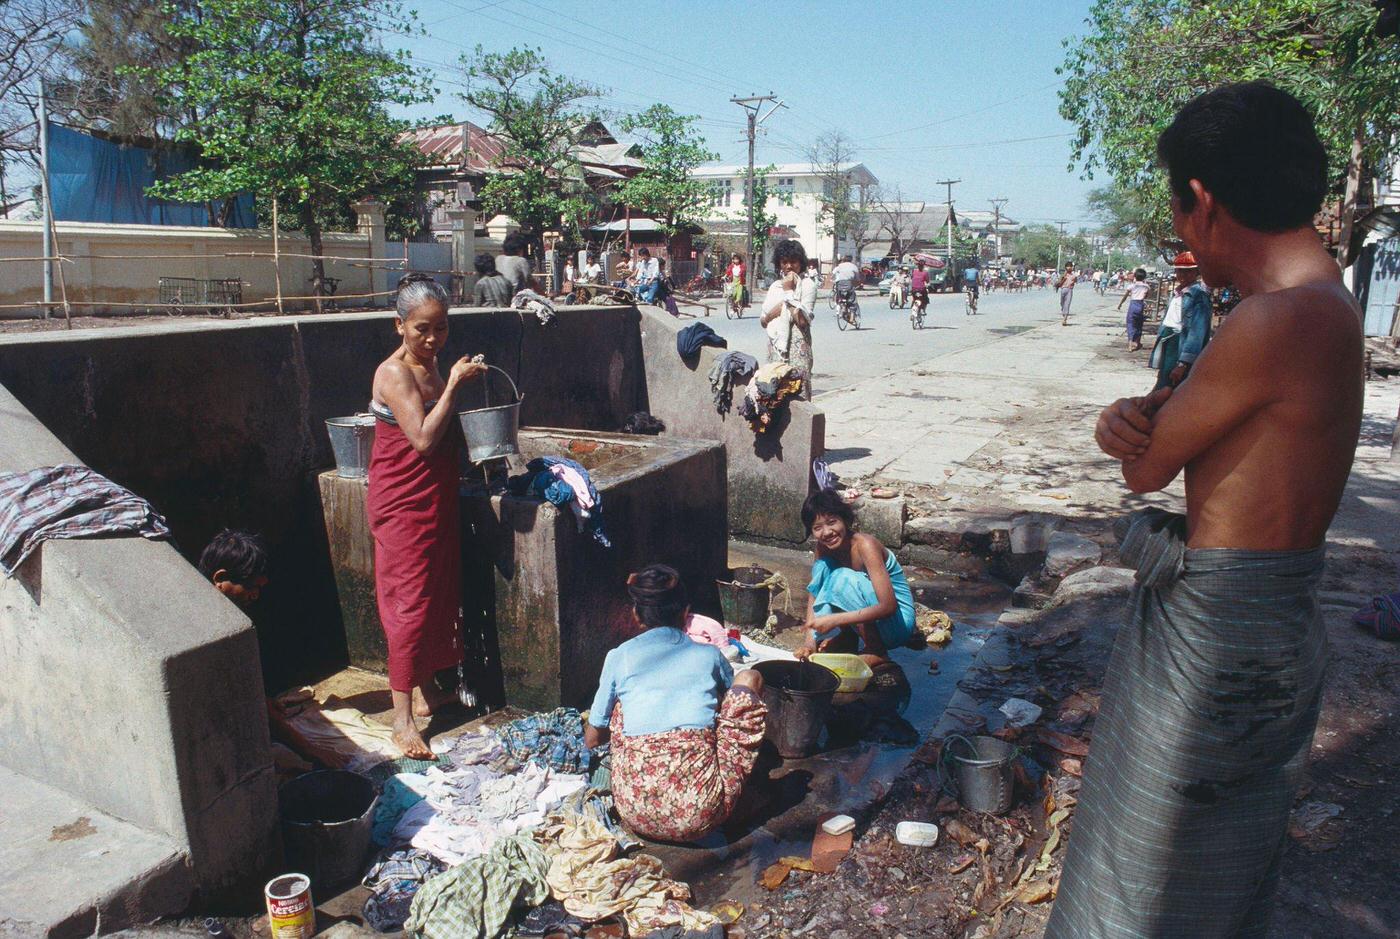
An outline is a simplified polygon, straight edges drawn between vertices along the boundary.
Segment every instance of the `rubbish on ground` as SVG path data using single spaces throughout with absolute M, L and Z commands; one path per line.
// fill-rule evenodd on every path
M 888 914 L 889 910 L 889 904 L 882 900 L 873 904 L 869 909 L 870 915 L 878 917 L 882 917 Z
M 721 924 L 726 925 L 733 924 L 743 916 L 746 910 L 745 905 L 736 901 L 729 901 L 725 900 L 715 905 L 711 911 Z
M 271 939 L 311 939 L 315 931 L 315 912 L 312 900 L 310 879 L 303 874 L 294 873 L 278 876 L 265 885 L 265 895 Z
M 1035 881 L 1023 887 L 1016 895 L 1017 901 L 1029 904 L 1034 904 L 1053 898 L 1054 890 L 1047 881 Z
M 954 625 L 950 616 L 943 611 L 935 610 L 916 604 L 916 629 L 924 636 L 927 643 L 933 645 L 941 645 L 951 640 Z
M 975 855 L 969 854 L 958 856 L 949 866 L 949 873 L 954 875 L 959 874 L 971 867 L 976 859 Z
M 1292 814 L 1289 825 L 1289 833 L 1296 838 L 1300 838 L 1316 830 L 1323 824 L 1341 814 L 1344 810 L 1341 805 L 1316 801 L 1301 804 Z
M 828 834 L 835 835 L 840 835 L 852 830 L 855 826 L 855 822 L 854 818 L 848 815 L 835 815 L 822 823 L 822 830 Z
M 838 491 L 838 495 L 846 502 L 851 503 L 862 497 L 862 491 L 856 488 L 849 488 Z
M 774 890 L 785 882 L 792 869 L 791 866 L 779 861 L 771 865 L 764 870 L 759 881 L 760 885 L 769 891 Z
M 1078 759 L 1068 757 L 1061 760 L 1059 764 L 1062 771 L 1076 777 L 1082 776 L 1082 761 Z
M 937 842 L 939 830 L 935 824 L 912 821 L 900 821 L 896 827 L 896 840 L 903 845 L 914 847 L 931 847 Z
M 1041 716 L 1043 709 L 1033 703 L 1020 698 L 1009 698 L 999 709 L 1002 714 L 1006 716 L 1009 725 L 1015 727 L 1023 727 L 1033 723 Z
M 898 493 L 892 490 L 881 487 L 875 487 L 871 492 L 872 498 L 885 499 L 894 498 Z
M 1089 749 L 1088 744 L 1076 738 L 1043 727 L 1037 735 L 1040 742 L 1060 752 L 1073 756 L 1084 757 L 1088 755 Z
M 811 861 L 815 870 L 820 873 L 833 873 L 853 847 L 854 836 L 853 827 L 836 834 L 829 833 L 822 829 L 815 832 L 811 853 Z
M 945 824 L 945 829 L 952 838 L 964 847 L 975 844 L 981 837 L 960 820 L 955 818 L 948 820 Z

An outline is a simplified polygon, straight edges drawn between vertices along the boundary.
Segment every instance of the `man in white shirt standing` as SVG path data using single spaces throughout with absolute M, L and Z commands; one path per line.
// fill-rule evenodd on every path
M 651 257 L 649 249 L 645 247 L 638 250 L 638 262 L 636 276 L 636 294 L 639 300 L 645 303 L 654 304 L 660 287 L 660 269 L 657 260 Z

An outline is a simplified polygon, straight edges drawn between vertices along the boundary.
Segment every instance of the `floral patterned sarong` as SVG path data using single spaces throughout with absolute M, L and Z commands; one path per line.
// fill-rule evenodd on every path
M 715 728 L 688 728 L 630 737 L 625 736 L 621 704 L 615 707 L 610 719 L 612 788 L 616 807 L 624 822 L 637 834 L 656 840 L 682 842 L 699 838 L 721 825 L 731 814 L 756 761 L 764 732 L 767 709 L 758 697 L 745 689 L 731 689 L 721 702 Z

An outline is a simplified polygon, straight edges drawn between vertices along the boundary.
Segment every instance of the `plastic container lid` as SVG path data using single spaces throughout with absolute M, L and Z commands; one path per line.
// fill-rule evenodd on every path
M 928 847 L 934 845 L 938 838 L 939 830 L 937 826 L 931 823 L 908 821 L 903 821 L 897 824 L 895 835 L 898 842 L 905 845 L 915 847 Z

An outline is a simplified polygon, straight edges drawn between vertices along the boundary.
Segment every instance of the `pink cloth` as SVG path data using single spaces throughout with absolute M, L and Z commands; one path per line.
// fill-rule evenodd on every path
M 568 484 L 573 489 L 576 503 L 584 510 L 592 510 L 594 503 L 587 482 L 574 468 L 563 464 L 554 464 L 549 467 L 550 472 L 557 478 Z
M 708 644 L 723 648 L 729 644 L 728 632 L 720 622 L 706 616 L 692 613 L 687 619 L 686 628 L 686 635 L 694 641 L 704 644 Z

